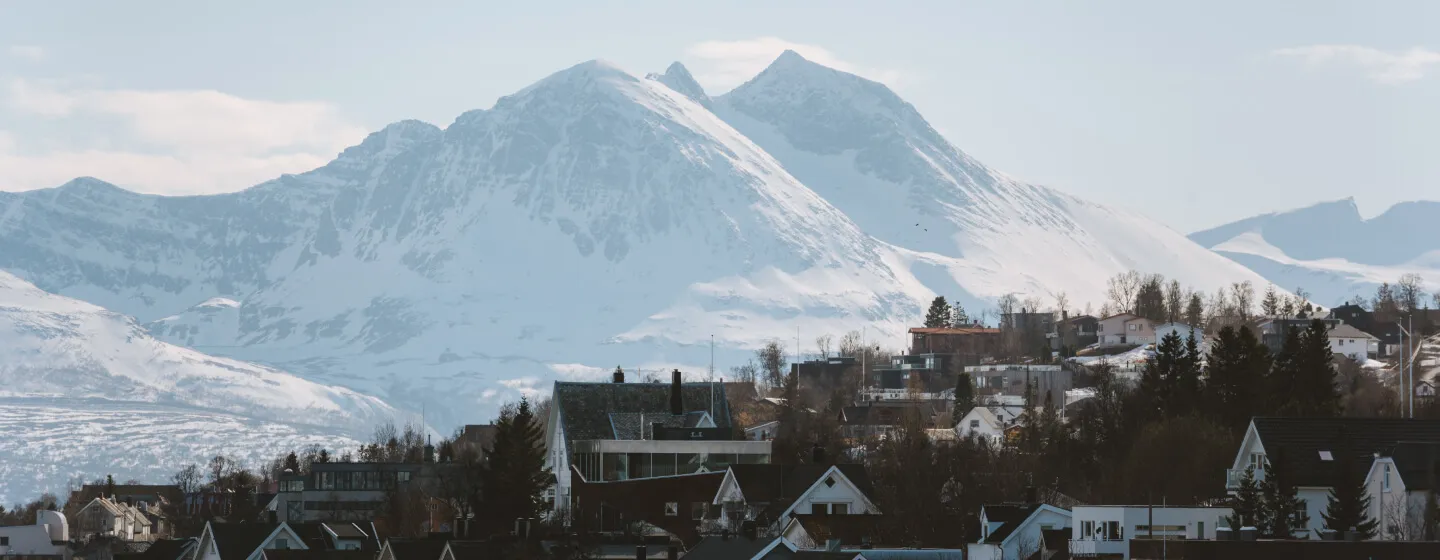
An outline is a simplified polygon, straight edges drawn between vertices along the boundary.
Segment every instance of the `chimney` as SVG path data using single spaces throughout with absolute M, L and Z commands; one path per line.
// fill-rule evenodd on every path
M 680 370 L 676 369 L 672 371 L 672 380 L 670 398 L 670 406 L 672 415 L 679 416 L 684 414 L 684 405 L 681 392 L 682 388 L 681 374 Z
M 623 370 L 620 366 L 617 366 L 613 372 L 612 383 L 625 383 L 625 374 Z
M 635 558 L 637 560 L 646 560 L 647 556 L 647 547 L 644 545 L 639 545 L 636 547 Z
M 435 463 L 435 447 L 431 444 L 429 434 L 426 437 L 426 444 L 424 447 L 424 463 Z

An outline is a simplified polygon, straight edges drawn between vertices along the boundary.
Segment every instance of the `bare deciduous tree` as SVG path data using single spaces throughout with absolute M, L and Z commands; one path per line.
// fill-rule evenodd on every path
M 815 340 L 820 359 L 825 359 L 829 358 L 831 348 L 833 339 L 831 335 L 826 334 L 818 337 Z
M 1107 289 L 1108 305 L 1111 313 L 1132 312 L 1136 301 L 1136 297 L 1144 281 L 1143 275 L 1137 271 L 1132 270 L 1117 275 L 1109 279 Z

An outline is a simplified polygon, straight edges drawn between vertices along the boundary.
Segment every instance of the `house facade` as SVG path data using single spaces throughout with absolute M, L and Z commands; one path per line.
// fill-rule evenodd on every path
M 0 557 L 42 560 L 69 560 L 73 557 L 69 544 L 70 534 L 68 521 L 62 513 L 55 511 L 39 510 L 34 525 L 0 527 Z
M 1230 468 L 1225 473 L 1227 490 L 1233 492 L 1238 489 L 1246 468 L 1253 468 L 1257 482 L 1264 479 L 1276 457 L 1282 454 L 1299 499 L 1305 503 L 1310 524 L 1300 533 L 1313 534 L 1323 528 L 1322 514 L 1327 507 L 1329 491 L 1339 482 L 1347 482 L 1345 478 L 1354 474 L 1339 473 L 1337 454 L 1348 452 L 1354 465 L 1371 465 L 1376 454 L 1384 453 L 1402 442 L 1440 444 L 1440 420 L 1392 418 L 1294 418 L 1256 417 L 1251 421 Z
M 1202 328 L 1176 322 L 1177 323 L 1166 323 L 1155 326 L 1154 335 L 1156 342 L 1162 340 L 1172 333 L 1178 335 L 1182 342 L 1187 342 L 1189 338 L 1193 337 L 1202 353 L 1207 353 L 1209 346 L 1206 342 L 1205 333 Z
M 844 464 L 768 465 L 736 465 L 729 468 L 712 502 L 719 510 L 716 528 L 736 530 L 746 522 L 753 522 L 766 530 L 766 534 L 779 534 L 796 515 L 873 515 L 881 513 L 872 498 L 873 489 L 864 466 Z
M 1155 343 L 1156 339 L 1153 323 L 1148 319 L 1128 313 L 1121 313 L 1102 318 L 1097 322 L 1099 343 L 1104 346 L 1142 345 Z
M 441 467 L 435 463 L 388 463 L 331 462 L 311 464 L 309 473 L 301 474 L 287 473 L 281 475 L 277 494 L 273 502 L 277 521 L 292 523 L 326 521 L 364 521 L 373 519 L 382 506 L 388 493 L 398 488 L 419 488 L 433 491 L 438 483 L 437 469 Z
M 1031 503 L 1027 504 L 999 504 L 983 506 L 980 515 L 981 538 L 977 542 L 968 544 L 966 556 L 969 560 L 1024 560 L 1044 549 L 1044 532 L 1067 529 L 1071 526 L 1072 512 L 1046 504 Z
M 1427 506 L 1434 496 L 1440 481 L 1440 443 L 1401 442 L 1377 454 L 1365 476 L 1364 483 L 1370 502 L 1369 518 L 1378 522 L 1377 539 L 1392 540 L 1416 540 L 1424 538 Z
M 286 523 L 218 523 L 206 522 L 192 556 L 188 560 L 263 560 L 265 550 L 309 549 L 302 537 Z
M 78 538 L 92 538 L 96 537 L 111 538 L 131 542 L 147 542 L 152 540 L 152 523 L 146 514 L 132 505 L 115 501 L 105 497 L 96 497 L 75 513 L 73 531 Z
M 1164 506 L 1148 505 L 1076 506 L 1071 510 L 1072 520 L 1069 551 L 1072 557 L 1109 557 L 1129 560 L 1131 552 L 1130 541 L 1136 539 L 1162 539 L 1215 540 L 1216 529 L 1224 525 L 1233 511 L 1227 507 Z
M 1380 350 L 1380 339 L 1353 326 L 1345 324 L 1339 324 L 1329 330 L 1328 337 L 1331 350 L 1335 355 L 1343 355 L 1355 361 L 1363 362 L 1371 358 L 1378 357 Z
M 956 433 L 962 438 L 975 437 L 987 440 L 994 444 L 999 444 L 1003 441 L 1005 425 L 988 408 L 981 406 L 976 406 L 959 420 L 955 428 Z

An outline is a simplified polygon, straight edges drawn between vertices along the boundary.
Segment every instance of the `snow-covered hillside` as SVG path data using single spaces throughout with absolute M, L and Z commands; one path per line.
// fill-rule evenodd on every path
M 1352 198 L 1284 212 L 1265 214 L 1191 234 L 1192 240 L 1260 273 L 1273 283 L 1286 288 L 1302 287 L 1315 295 L 1315 299 L 1325 305 L 1337 305 L 1356 296 L 1372 296 L 1379 283 L 1393 283 L 1403 275 L 1413 273 L 1425 279 L 1430 292 L 1440 291 L 1440 236 L 1434 235 L 1440 221 L 1440 202 L 1412 202 L 1397 204 L 1378 216 L 1367 220 L 1362 217 Z
M 737 91 L 711 99 L 680 64 L 644 80 L 601 61 L 586 62 L 548 77 L 485 109 L 466 112 L 445 129 L 409 120 L 389 125 L 318 170 L 273 180 L 242 192 L 217 196 L 161 197 L 135 194 L 94 179 L 79 179 L 59 188 L 0 196 L 0 266 L 53 292 L 83 299 L 142 319 L 156 336 L 206 352 L 271 365 L 316 381 L 358 389 L 413 410 L 425 405 L 439 424 L 486 421 L 504 398 L 544 389 L 552 378 L 601 375 L 616 365 L 704 368 L 713 334 L 721 371 L 767 338 L 809 341 L 867 327 L 870 340 L 897 347 L 936 292 L 976 307 L 1008 292 L 1043 297 L 1066 291 L 1074 304 L 1099 303 L 1106 278 L 1131 268 L 1164 273 L 1205 290 L 1258 276 L 1145 218 L 1004 177 L 958 151 L 935 132 L 913 108 L 883 86 L 787 54 Z

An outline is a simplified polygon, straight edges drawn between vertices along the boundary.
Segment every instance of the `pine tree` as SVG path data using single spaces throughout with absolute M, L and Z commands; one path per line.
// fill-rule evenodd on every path
M 1341 396 L 1335 382 L 1337 374 L 1333 361 L 1333 353 L 1330 347 L 1328 329 L 1322 321 L 1316 320 L 1300 336 L 1300 348 L 1295 357 L 1296 390 L 1300 399 L 1297 414 L 1309 417 L 1335 417 L 1341 413 Z
M 1162 418 L 1171 402 L 1173 389 L 1177 376 L 1177 372 L 1185 358 L 1184 347 L 1178 333 L 1172 332 L 1164 337 L 1157 346 L 1156 356 L 1146 364 L 1140 376 L 1137 396 L 1142 407 L 1141 418 L 1146 421 Z
M 1261 302 L 1261 309 L 1263 316 L 1273 318 L 1279 316 L 1280 310 L 1280 300 L 1273 284 L 1267 286 L 1266 290 Z
M 1266 470 L 1266 478 L 1259 484 L 1264 503 L 1266 525 L 1258 527 L 1265 537 L 1280 539 L 1291 539 L 1295 531 L 1304 529 L 1309 524 L 1309 518 L 1305 508 L 1305 502 L 1298 497 L 1297 489 L 1291 481 L 1291 470 L 1283 449 L 1277 450 L 1270 459 L 1270 464 Z
M 949 326 L 953 328 L 961 328 L 970 325 L 970 319 L 965 309 L 958 303 L 950 305 L 950 311 Z
M 1242 477 L 1240 485 L 1235 494 L 1229 501 L 1233 514 L 1228 518 L 1228 522 L 1233 531 L 1245 527 L 1253 527 L 1257 528 L 1268 526 L 1269 522 L 1263 498 L 1255 479 L 1255 472 L 1253 467 L 1247 467 Z
M 1170 387 L 1170 394 L 1166 404 L 1166 411 L 1169 416 L 1185 416 L 1199 409 L 1202 402 L 1201 369 L 1201 353 L 1193 332 L 1186 339 L 1183 355 L 1176 365 Z
M 961 419 L 973 409 L 975 405 L 974 388 L 973 380 L 970 373 L 962 372 L 957 375 L 957 382 L 955 390 L 954 403 L 954 408 L 952 411 L 952 424 L 958 425 Z
M 1162 277 L 1158 275 L 1152 275 L 1144 280 L 1136 294 L 1135 309 L 1135 315 L 1146 318 L 1155 323 L 1164 323 L 1167 316 L 1167 309 Z
M 1286 416 L 1304 416 L 1303 410 L 1307 408 L 1305 393 L 1299 386 L 1302 382 L 1299 358 L 1301 343 L 1298 329 L 1287 327 L 1284 340 L 1279 352 L 1275 353 L 1271 369 L 1266 381 L 1266 389 L 1271 404 L 1268 408 L 1277 415 Z
M 497 423 L 495 439 L 482 475 L 485 499 L 492 514 L 491 522 L 497 527 L 508 527 L 515 519 L 535 517 L 549 509 L 544 499 L 544 493 L 554 480 L 551 470 L 544 466 L 546 458 L 541 427 L 532 410 L 528 399 L 523 398 L 513 412 L 503 412 Z
M 1204 321 L 1204 305 L 1201 296 L 1197 293 L 1191 295 L 1190 299 L 1184 314 L 1185 322 L 1190 326 L 1203 329 L 1205 328 Z
M 1326 511 L 1322 515 L 1325 528 L 1337 531 L 1355 531 L 1361 540 L 1370 540 L 1376 535 L 1378 523 L 1368 515 L 1371 502 L 1363 477 L 1356 477 L 1353 456 L 1347 444 L 1343 443 L 1337 446 L 1335 453 L 1339 454 L 1335 463 L 1339 483 L 1330 490 Z
M 937 296 L 932 302 L 926 314 L 924 326 L 927 328 L 938 328 L 947 326 L 950 323 L 951 317 L 950 307 L 943 296 Z
M 1270 354 L 1246 325 L 1237 329 L 1226 325 L 1215 337 L 1206 363 L 1204 390 L 1206 406 L 1210 414 L 1235 433 L 1244 432 L 1251 420 L 1261 409 L 1264 385 L 1269 369 Z

